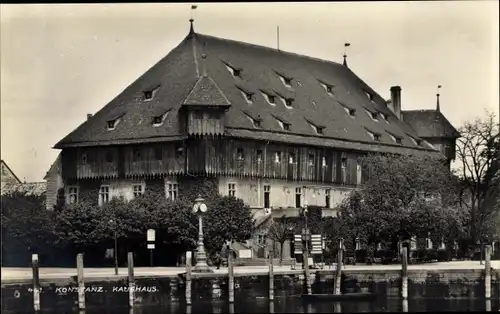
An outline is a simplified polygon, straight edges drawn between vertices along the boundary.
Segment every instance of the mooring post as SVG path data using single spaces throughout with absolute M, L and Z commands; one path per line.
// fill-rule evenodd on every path
M 84 273 L 84 268 L 83 255 L 84 254 L 81 253 L 77 254 L 77 271 L 78 293 L 78 306 L 80 310 L 84 310 L 85 308 L 85 294 Z
M 303 257 L 304 261 L 303 262 L 305 275 L 305 279 L 307 294 L 312 294 L 310 280 L 309 260 L 308 253 L 308 248 L 306 245 L 303 253 Z
M 337 255 L 336 272 L 334 288 L 334 292 L 337 296 L 341 294 L 341 281 L 343 258 L 343 239 L 339 239 L 339 245 Z
M 485 298 L 490 300 L 491 296 L 491 247 L 492 246 L 488 245 L 485 248 Z
M 404 301 L 408 298 L 408 260 L 407 247 L 403 247 L 401 251 L 402 257 L 401 255 L 402 267 L 402 275 L 401 280 L 402 278 L 401 295 Z
M 128 252 L 127 260 L 128 270 L 128 274 L 129 294 L 129 307 L 133 307 L 134 306 L 135 294 L 135 286 L 134 271 L 133 258 L 133 254 L 132 252 Z
M 403 299 L 402 302 L 402 312 L 408 312 L 408 301 L 407 299 Z
M 234 309 L 235 311 L 234 307 L 234 303 L 230 303 L 229 306 L 229 312 L 230 314 L 234 314 Z
M 33 284 L 33 296 L 34 308 L 35 312 L 40 311 L 40 286 L 39 269 L 39 265 L 38 254 L 32 254 L 32 262 Z
M 232 247 L 231 245 L 227 245 L 229 246 L 228 263 L 228 295 L 229 303 L 233 303 L 234 301 L 234 263 Z
M 185 293 L 186 303 L 189 307 L 191 305 L 192 283 L 192 252 L 187 250 L 186 255 L 186 284 Z
M 274 301 L 274 271 L 273 260 L 273 256 L 270 256 L 269 261 L 269 301 Z

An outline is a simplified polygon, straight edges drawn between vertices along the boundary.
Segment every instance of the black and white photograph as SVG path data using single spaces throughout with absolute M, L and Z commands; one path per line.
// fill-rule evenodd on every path
M 1 313 L 126 313 L 130 314 L 273 313 L 500 312 L 500 157 L 499 0 L 476 1 L 403 1 L 76 3 L 0 3 L 1 203 Z

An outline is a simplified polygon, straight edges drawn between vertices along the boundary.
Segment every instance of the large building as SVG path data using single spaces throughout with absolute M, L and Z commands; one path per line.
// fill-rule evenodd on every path
M 190 31 L 181 43 L 94 115 L 89 115 L 86 121 L 56 144 L 54 148 L 61 149 L 61 180 L 54 189 L 63 187 L 66 202 L 77 202 L 85 197 L 99 204 L 118 196 L 130 199 L 149 188 L 163 189 L 167 198 L 177 198 L 196 180 L 215 180 L 219 193 L 239 197 L 254 210 L 256 218 L 270 213 L 291 212 L 305 204 L 321 206 L 331 213 L 351 189 L 363 183 L 367 176 L 366 168 L 361 165 L 359 158 L 369 152 L 378 152 L 435 155 L 443 156 L 450 160 L 454 158 L 454 151 L 444 147 L 453 147 L 458 134 L 438 109 L 426 112 L 401 112 L 401 87 L 390 87 L 391 99 L 387 101 L 349 69 L 347 65 L 260 46 L 194 33 L 192 21 Z

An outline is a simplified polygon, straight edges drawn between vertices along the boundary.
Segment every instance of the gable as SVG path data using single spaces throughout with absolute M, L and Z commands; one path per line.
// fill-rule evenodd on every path
M 1 181 L 1 185 L 3 189 L 5 185 L 17 184 L 20 184 L 21 182 L 17 176 L 14 173 L 2 159 L 0 165 Z

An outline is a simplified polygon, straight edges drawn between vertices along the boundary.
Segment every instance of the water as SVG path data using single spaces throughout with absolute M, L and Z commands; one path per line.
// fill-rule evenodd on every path
M 248 300 L 237 302 L 231 305 L 222 301 L 214 302 L 196 302 L 191 306 L 186 307 L 182 302 L 168 306 L 147 306 L 130 309 L 125 307 L 115 308 L 91 308 L 84 311 L 58 309 L 48 310 L 42 310 L 43 313 L 77 313 L 84 314 L 124 313 L 133 314 L 162 313 L 180 314 L 223 313 L 371 313 L 394 312 L 442 312 L 475 311 L 487 311 L 498 312 L 500 308 L 499 300 L 463 299 L 412 299 L 405 302 L 399 299 L 380 299 L 373 301 L 329 302 L 306 303 L 299 299 L 299 298 L 278 299 L 271 303 L 266 300 Z

